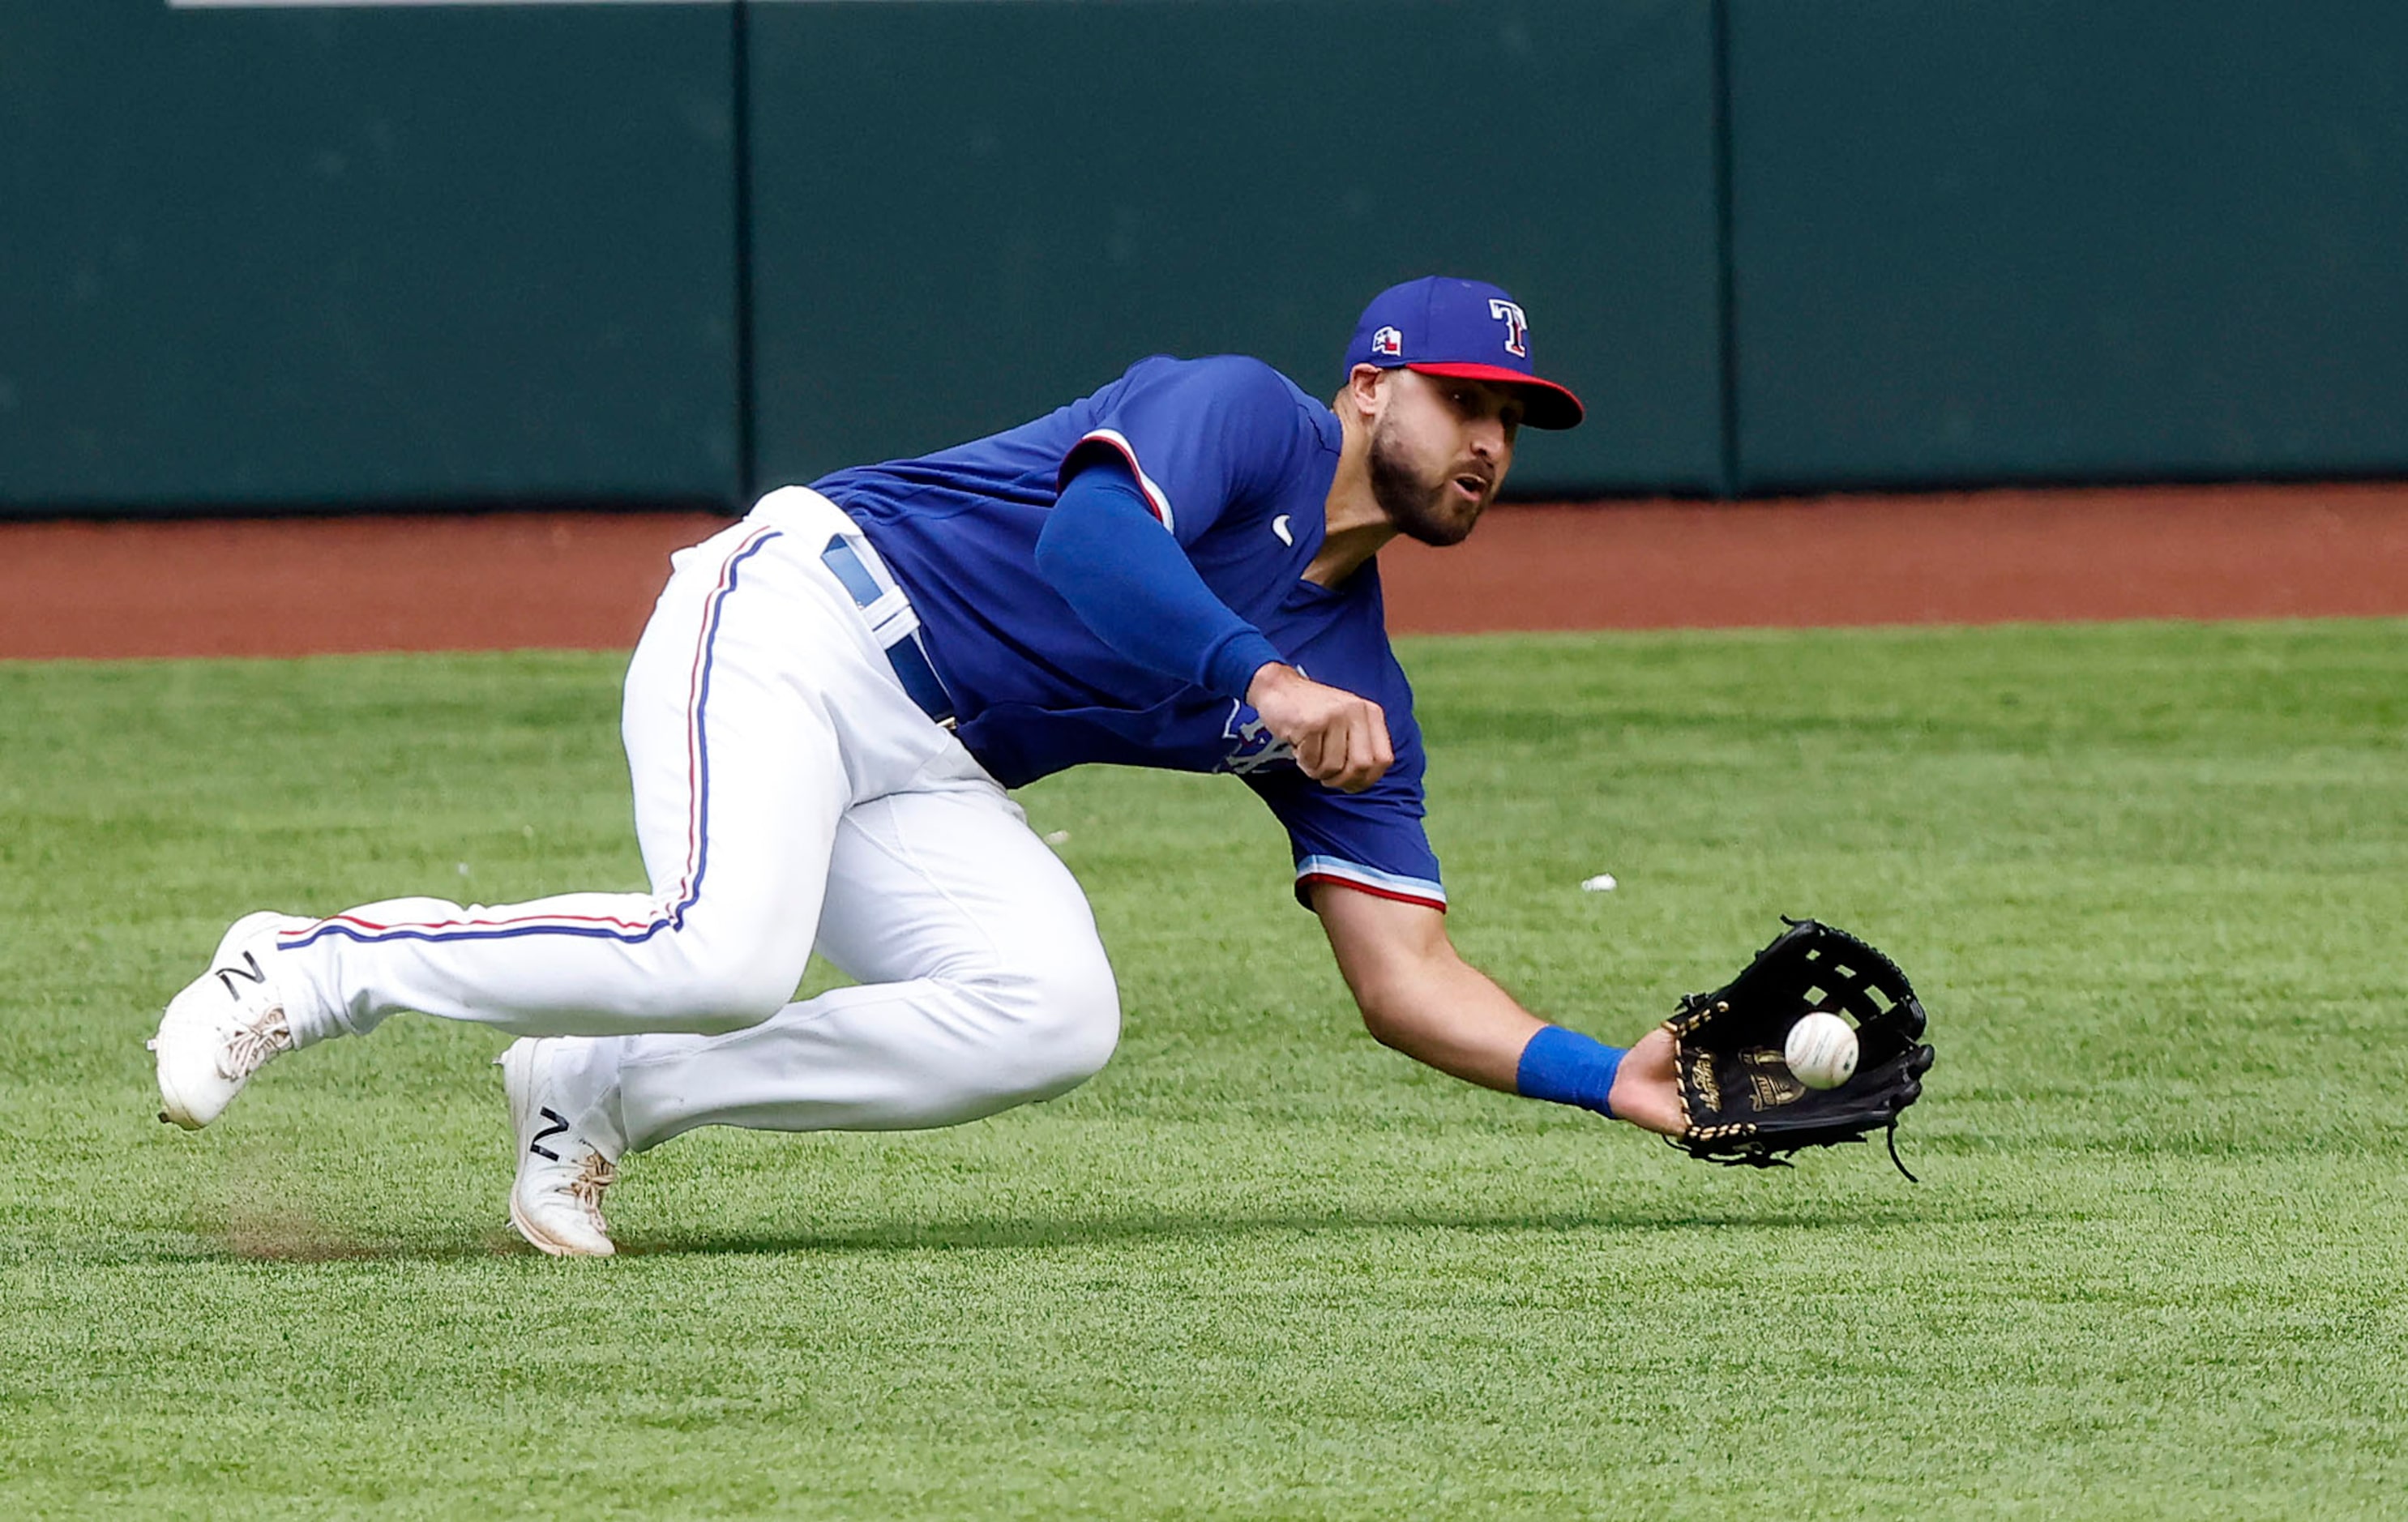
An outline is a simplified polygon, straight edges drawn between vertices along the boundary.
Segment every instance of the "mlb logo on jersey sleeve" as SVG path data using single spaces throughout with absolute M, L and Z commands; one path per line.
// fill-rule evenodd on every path
M 1401 333 L 1396 326 L 1382 326 L 1373 336 L 1371 347 L 1373 354 L 1387 357 L 1398 357 L 1401 355 Z

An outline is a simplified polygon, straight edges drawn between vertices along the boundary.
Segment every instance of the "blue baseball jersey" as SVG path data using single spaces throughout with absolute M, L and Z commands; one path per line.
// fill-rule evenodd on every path
M 1264 363 L 1234 355 L 1187 361 L 1158 355 L 1140 362 L 1111 385 L 1030 424 L 927 456 L 841 471 L 811 483 L 857 520 L 913 604 L 958 719 L 957 737 L 998 781 L 1014 787 L 1078 764 L 1096 762 L 1240 775 L 1272 810 L 1291 837 L 1299 898 L 1318 880 L 1442 908 L 1446 898 L 1423 825 L 1425 757 L 1407 681 L 1388 644 L 1376 562 L 1332 589 L 1301 579 L 1324 539 L 1326 504 L 1342 438 L 1337 416 Z M 1098 639 L 1037 570 L 1036 542 L 1065 480 L 1093 458 L 1118 459 L 1134 473 L 1154 516 L 1176 539 L 1210 590 L 1314 680 L 1369 697 L 1385 711 L 1397 762 L 1372 788 L 1352 796 L 1311 781 L 1246 705 L 1130 662 Z

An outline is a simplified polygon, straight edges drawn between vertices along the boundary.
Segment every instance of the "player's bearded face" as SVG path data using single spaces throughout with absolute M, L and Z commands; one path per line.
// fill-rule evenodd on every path
M 1411 371 L 1391 371 L 1389 405 L 1374 419 L 1369 431 L 1368 463 L 1372 493 L 1383 511 L 1402 534 L 1426 544 L 1447 547 L 1464 540 L 1495 497 L 1510 462 L 1521 404 L 1488 386 L 1426 377 Z

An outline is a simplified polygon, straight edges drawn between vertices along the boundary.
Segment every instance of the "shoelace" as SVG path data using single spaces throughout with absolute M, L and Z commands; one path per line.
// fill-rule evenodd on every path
M 231 1035 L 220 1054 L 220 1071 L 229 1080 L 244 1080 L 278 1053 L 291 1046 L 290 1029 L 280 1007 L 265 1012 L 249 1026 L 239 1027 Z
M 589 1152 L 577 1176 L 568 1185 L 567 1190 L 588 1214 L 598 1230 L 606 1227 L 598 1205 L 602 1193 L 615 1182 L 615 1165 L 598 1152 Z

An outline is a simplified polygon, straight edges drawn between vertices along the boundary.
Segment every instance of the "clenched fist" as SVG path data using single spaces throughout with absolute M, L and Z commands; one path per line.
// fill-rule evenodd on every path
M 1349 792 L 1360 792 L 1375 783 L 1396 760 L 1383 711 L 1378 704 L 1353 693 L 1316 682 L 1291 666 L 1274 663 L 1258 668 L 1246 695 L 1273 738 L 1289 744 L 1301 769 L 1316 782 Z

